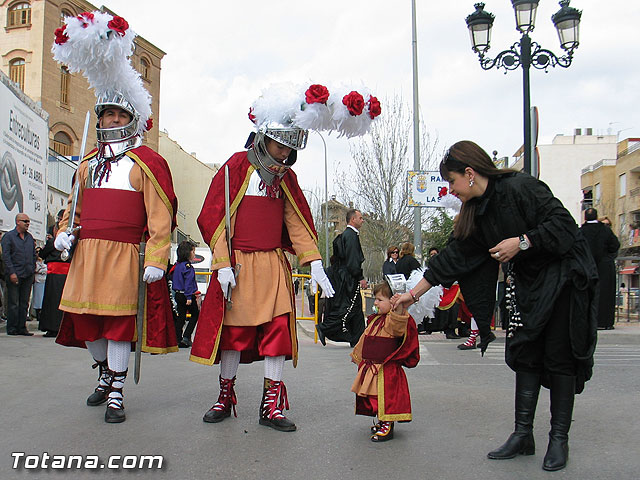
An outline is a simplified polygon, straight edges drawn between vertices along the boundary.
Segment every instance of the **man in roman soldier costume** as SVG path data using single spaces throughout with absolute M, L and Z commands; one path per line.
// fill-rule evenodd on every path
M 100 11 L 65 19 L 65 25 L 57 30 L 53 53 L 56 60 L 67 65 L 72 72 L 83 71 L 97 95 L 96 105 L 98 146 L 82 160 L 76 173 L 73 190 L 54 243 L 57 250 L 68 251 L 73 247 L 73 257 L 59 308 L 65 312 L 57 340 L 61 345 L 86 347 L 99 368 L 99 385 L 87 399 L 87 405 L 96 406 L 106 403 L 105 422 L 119 423 L 124 421 L 123 387 L 127 374 L 132 342 L 142 342 L 142 351 L 154 353 L 178 351 L 167 288 L 161 280 L 166 269 L 177 207 L 170 170 L 165 160 L 155 152 L 142 144 L 143 133 L 150 128 L 151 98 L 129 61 L 135 36 L 124 19 Z M 139 267 L 141 241 L 147 242 L 142 273 Z M 135 325 L 139 306 L 144 315 L 141 332 Z M 145 304 L 138 305 L 141 293 Z
M 290 267 L 284 252 L 295 253 L 301 266 L 311 266 L 312 284 L 321 286 L 324 296 L 333 296 L 333 288 L 324 271 L 311 212 L 291 168 L 296 161 L 298 151 L 305 147 L 309 129 L 326 130 L 335 129 L 346 135 L 348 122 L 341 128 L 334 123 L 335 103 L 326 87 L 315 84 L 306 89 L 287 85 L 276 86 L 266 90 L 251 108 L 249 116 L 258 129 L 247 141 L 248 150 L 234 154 L 223 166 L 213 179 L 198 220 L 203 237 L 213 252 L 213 275 L 202 309 L 191 353 L 191 360 L 204 364 L 220 363 L 220 391 L 218 399 L 204 416 L 204 422 L 217 423 L 235 413 L 236 398 L 234 386 L 239 363 L 248 363 L 264 359 L 264 385 L 258 423 L 283 431 L 295 431 L 296 425 L 284 415 L 283 410 L 288 408 L 287 392 L 281 377 L 285 359 L 292 359 L 295 367 L 297 360 L 297 346 L 294 292 Z

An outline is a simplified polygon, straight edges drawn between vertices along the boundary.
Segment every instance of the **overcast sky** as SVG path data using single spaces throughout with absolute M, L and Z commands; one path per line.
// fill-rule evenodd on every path
M 193 152 L 205 163 L 222 163 L 233 153 L 242 149 L 252 125 L 247 118 L 248 107 L 266 85 L 282 81 L 318 83 L 356 82 L 366 85 L 381 99 L 400 94 L 410 106 L 412 99 L 411 0 L 330 0 L 210 1 L 192 0 L 180 4 L 163 0 L 110 0 L 104 4 L 127 20 L 135 31 L 167 53 L 162 63 L 159 125 L 188 152 Z M 497 150 L 499 156 L 511 156 L 522 144 L 522 71 L 482 70 L 472 50 L 464 18 L 474 11 L 473 0 L 417 0 L 420 113 L 432 135 L 437 135 L 442 150 L 460 139 L 474 140 L 488 151 Z M 619 133 L 619 138 L 640 137 L 640 64 L 637 53 L 640 46 L 640 0 L 573 0 L 570 5 L 583 11 L 580 29 L 580 46 L 569 69 L 531 70 L 531 104 L 540 108 L 540 144 L 549 144 L 556 134 L 572 135 L 575 128 L 593 127 L 595 133 Z M 489 57 L 519 41 L 510 0 L 485 0 L 485 9 L 495 15 Z M 294 167 L 304 188 L 324 190 L 322 140 L 310 133 L 309 144 Z M 558 1 L 540 0 L 533 40 L 557 54 L 563 53 L 550 17 L 559 9 Z M 329 196 L 333 193 L 331 181 L 335 174 L 334 161 L 349 159 L 348 139 L 327 139 L 329 163 Z

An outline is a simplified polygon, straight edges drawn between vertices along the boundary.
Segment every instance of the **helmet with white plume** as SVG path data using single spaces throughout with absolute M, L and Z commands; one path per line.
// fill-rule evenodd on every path
M 338 87 L 332 90 L 321 84 L 306 84 L 297 86 L 290 83 L 274 85 L 266 89 L 250 108 L 249 117 L 256 127 L 257 131 L 252 133 L 247 143 L 247 147 L 252 146 L 250 160 L 256 164 L 264 181 L 270 185 L 275 175 L 281 175 L 294 164 L 297 158 L 297 151 L 305 148 L 308 136 L 308 130 L 325 131 L 337 131 L 339 136 L 353 137 L 367 133 L 371 123 L 381 112 L 379 101 L 362 88 L 364 95 L 346 87 Z M 286 160 L 279 160 L 270 155 L 266 146 L 269 138 L 293 150 Z
M 81 13 L 76 17 L 65 17 L 64 25 L 55 31 L 55 39 L 52 49 L 54 59 L 68 67 L 70 72 L 82 72 L 95 92 L 97 98 L 95 111 L 99 119 L 108 108 L 119 108 L 131 115 L 131 120 L 127 125 L 110 128 L 101 128 L 98 121 L 97 132 L 98 144 L 101 155 L 107 158 L 117 156 L 142 144 L 142 134 L 151 128 L 151 96 L 144 87 L 139 73 L 132 67 L 129 57 L 133 54 L 135 34 L 125 19 L 99 11 Z

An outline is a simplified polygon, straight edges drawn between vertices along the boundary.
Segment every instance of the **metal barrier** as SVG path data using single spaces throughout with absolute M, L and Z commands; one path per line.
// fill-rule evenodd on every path
M 318 291 L 316 291 L 314 295 L 314 315 L 310 317 L 304 316 L 296 316 L 296 320 L 309 320 L 314 321 L 314 343 L 318 343 L 318 338 L 317 331 L 315 327 L 318 323 Z M 300 310 L 302 314 L 304 311 L 305 287 L 305 279 L 311 280 L 311 275 L 307 274 L 292 274 L 292 277 L 301 278 L 302 280 L 302 287 L 300 291 L 301 295 L 301 306 Z
M 315 326 L 318 322 L 318 292 L 316 291 L 314 298 L 314 316 L 296 316 L 296 320 L 309 320 L 314 321 L 314 342 L 317 343 L 318 341 L 317 331 L 315 330 Z M 302 287 L 300 291 L 301 295 L 301 306 L 300 311 L 304 313 L 305 297 L 305 284 L 308 283 L 303 280 L 306 279 L 311 280 L 311 275 L 307 274 L 293 274 L 292 277 L 302 278 Z M 213 272 L 196 272 L 196 275 L 208 275 L 210 278 Z M 190 317 L 190 313 L 187 313 L 187 317 Z

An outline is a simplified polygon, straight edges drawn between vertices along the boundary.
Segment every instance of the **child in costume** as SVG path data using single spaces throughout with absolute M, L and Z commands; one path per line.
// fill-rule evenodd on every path
M 376 442 L 392 440 L 395 421 L 408 422 L 412 420 L 410 396 L 406 376 L 402 367 L 414 368 L 419 361 L 419 347 L 416 324 L 406 310 L 391 311 L 391 302 L 392 292 L 390 286 L 385 282 L 375 286 L 373 292 L 375 296 L 374 308 L 377 312 L 368 317 L 366 329 L 351 354 L 352 361 L 358 364 L 358 373 L 351 389 L 356 395 L 356 415 L 377 416 L 378 422 L 371 427 L 371 441 Z

